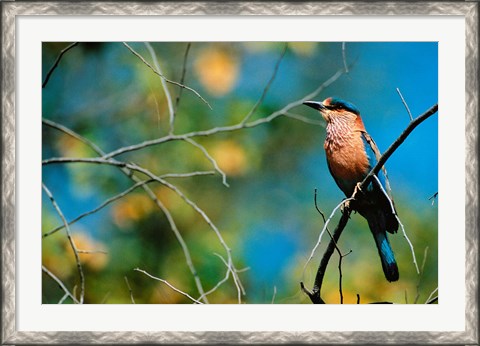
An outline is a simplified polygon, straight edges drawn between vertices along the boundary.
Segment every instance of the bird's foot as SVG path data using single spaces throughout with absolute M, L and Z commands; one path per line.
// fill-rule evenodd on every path
M 357 194 L 357 193 L 361 192 L 359 193 L 363 193 L 362 189 L 361 188 L 361 184 L 362 183 L 358 182 L 355 187 L 354 190 L 354 192 L 352 196 L 354 199 Z
M 350 202 L 352 202 L 352 200 L 348 200 L 343 202 L 340 208 L 340 209 L 343 215 L 345 212 L 350 213 L 352 210 L 352 206 Z

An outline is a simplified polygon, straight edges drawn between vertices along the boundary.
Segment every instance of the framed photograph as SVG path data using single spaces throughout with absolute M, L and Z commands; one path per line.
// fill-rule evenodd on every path
M 354 2 L 190 3 L 176 2 L 138 3 L 2 2 L 2 344 L 80 343 L 206 343 L 294 343 L 327 344 L 363 343 L 478 344 L 478 4 L 461 2 L 358 3 Z

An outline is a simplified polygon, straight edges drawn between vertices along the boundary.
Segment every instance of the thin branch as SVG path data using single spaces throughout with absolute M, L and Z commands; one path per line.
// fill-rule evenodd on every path
M 325 128 L 325 122 L 323 121 L 318 120 L 318 121 L 301 115 L 289 112 L 285 112 L 284 116 L 293 119 L 309 124 L 320 126 L 324 128 Z
M 346 203 L 354 199 L 355 198 L 352 197 L 345 199 L 336 206 L 333 210 L 329 217 L 325 222 L 323 227 L 319 235 L 317 242 L 312 250 L 310 255 L 307 261 L 304 265 L 302 277 L 303 275 L 304 277 L 305 271 L 309 263 L 314 256 L 315 253 L 321 242 L 322 237 L 326 230 L 330 221 L 331 221 L 337 210 L 341 207 Z M 335 237 L 333 237 L 334 241 L 333 245 L 333 249 L 335 249 L 336 245 L 336 241 Z
M 161 175 L 159 177 L 164 179 L 173 178 L 185 178 L 199 176 L 211 175 L 215 175 L 217 173 L 214 171 L 194 171 L 196 172 L 182 173 L 169 173 Z
M 429 247 L 427 246 L 426 245 L 424 252 L 424 254 L 421 269 L 421 273 L 419 276 L 416 287 L 416 296 L 414 300 L 414 304 L 417 304 L 418 300 L 420 296 L 420 288 L 421 280 L 423 276 L 424 273 L 424 269 L 428 252 Z
M 343 61 L 345 72 L 345 73 L 349 73 L 348 66 L 346 58 L 346 42 L 342 42 L 342 55 Z
M 256 111 L 261 104 L 265 98 L 267 93 L 271 86 L 278 72 L 278 71 L 280 64 L 284 57 L 287 51 L 288 45 L 288 43 L 285 43 L 284 48 L 280 56 L 275 65 L 274 70 L 270 79 L 267 83 L 260 97 L 248 114 L 245 116 L 241 123 L 245 124 Z
M 191 200 L 179 189 L 176 186 L 157 176 L 151 172 L 149 170 L 131 163 L 110 160 L 106 160 L 99 158 L 51 158 L 53 159 L 44 160 L 41 164 L 68 163 L 84 163 L 103 164 L 117 166 L 125 168 L 142 173 L 172 190 L 180 197 L 201 216 L 214 232 L 227 253 L 228 261 L 228 266 L 232 273 L 233 280 L 239 291 L 238 295 L 241 296 L 241 291 L 243 294 L 243 288 L 241 285 L 240 280 L 234 267 L 230 249 L 224 240 L 223 237 L 218 229 L 205 212 L 195 203 Z
M 124 276 L 125 281 L 129 291 L 130 297 L 132 304 L 136 304 L 134 299 L 133 292 L 128 280 L 127 276 Z
M 204 290 L 202 284 L 192 260 L 188 247 L 185 242 L 174 221 L 167 208 L 159 200 L 156 195 L 147 185 L 143 185 L 142 187 L 149 197 L 166 216 L 170 224 L 172 231 L 176 237 L 183 251 L 186 263 L 194 278 L 199 294 L 203 294 Z M 82 142 L 91 148 L 100 156 L 105 155 L 105 152 L 93 143 L 82 136 L 64 126 L 48 120 L 44 119 L 42 121 L 44 124 L 63 132 Z M 121 172 L 138 184 L 141 180 L 133 175 L 131 170 L 127 168 L 121 168 Z M 205 297 L 204 301 L 208 302 Z
M 221 170 L 216 161 L 208 152 L 205 147 L 204 147 L 192 139 L 190 138 L 185 138 L 185 141 L 191 144 L 197 148 L 201 150 L 205 157 L 211 162 L 215 169 L 222 177 L 222 182 L 224 186 L 229 187 L 229 183 L 228 185 L 226 178 L 226 175 L 223 170 Z
M 57 304 L 63 304 L 63 303 L 69 296 L 68 292 L 67 294 L 66 292 L 62 298 L 61 298 Z
M 314 304 L 325 304 L 324 300 L 321 297 L 321 289 L 324 277 L 329 260 L 335 249 L 335 245 L 348 222 L 350 214 L 350 210 L 345 208 L 338 225 L 334 231 L 333 238 L 329 243 L 327 248 L 321 261 L 316 275 L 313 289 L 310 291 L 305 287 L 303 282 L 300 282 L 300 285 L 303 292 L 306 293 Z
M 178 86 L 178 87 L 186 89 L 192 92 L 199 98 L 211 109 L 213 109 L 212 108 L 208 102 L 195 90 L 185 85 L 171 80 L 167 78 L 162 74 L 158 71 L 151 65 L 138 53 L 131 47 L 125 42 L 122 43 L 136 56 L 148 67 L 156 74 L 161 78 L 165 80 L 165 82 Z
M 120 148 L 104 155 L 103 156 L 104 159 L 112 158 L 119 155 L 152 146 L 171 141 L 180 140 L 184 140 L 188 138 L 207 136 L 219 133 L 229 132 L 247 128 L 251 128 L 270 122 L 283 115 L 293 108 L 302 105 L 304 101 L 314 98 L 319 93 L 335 81 L 344 73 L 342 69 L 333 74 L 328 80 L 323 83 L 315 90 L 302 98 L 287 105 L 281 109 L 270 114 L 269 116 L 245 123 L 240 122 L 234 125 L 212 128 L 207 130 L 190 132 L 182 135 L 170 135 L 159 138 Z
M 276 286 L 274 286 L 273 295 L 271 300 L 271 304 L 274 304 L 275 298 L 276 298 L 277 290 Z
M 188 55 L 191 47 L 191 43 L 189 41 L 186 46 L 186 49 L 184 55 L 182 68 L 182 72 L 180 82 L 181 84 L 185 84 L 184 83 L 186 72 L 186 67 Z M 176 113 L 177 112 L 180 100 L 183 90 L 183 88 L 181 88 L 180 87 L 179 92 L 176 98 L 175 108 L 174 113 L 174 117 Z
M 217 256 L 222 260 L 223 263 L 227 265 L 227 270 L 224 278 L 218 282 L 217 283 L 213 288 L 206 292 L 201 295 L 198 299 L 199 300 L 203 299 L 207 296 L 214 292 L 224 283 L 229 279 L 230 275 L 230 271 L 228 268 L 227 262 L 223 259 L 223 257 L 216 253 L 213 254 Z
M 144 181 L 139 182 L 122 192 L 106 200 L 102 204 L 95 208 L 78 216 L 74 219 L 68 222 L 68 225 L 71 225 L 77 222 L 83 218 L 97 212 L 113 202 L 123 197 L 139 187 L 154 181 L 153 179 L 149 179 Z M 64 228 L 64 225 L 61 225 L 44 234 L 43 233 L 43 238 L 47 237 L 51 235 Z
M 204 292 L 203 286 L 197 272 L 192 260 L 191 255 L 185 241 L 182 236 L 175 222 L 173 217 L 168 209 L 157 197 L 150 189 L 147 191 L 147 193 L 152 199 L 155 203 L 162 211 L 166 217 L 175 236 L 181 247 L 184 254 L 185 260 L 188 267 L 194 279 L 198 291 L 201 296 L 198 300 L 202 300 L 206 303 L 209 303 Z
M 173 104 L 172 100 L 165 78 L 160 78 L 164 91 L 167 101 L 169 112 L 169 133 L 172 134 L 174 129 L 174 116 L 175 116 Z M 160 67 L 157 57 L 157 56 L 153 48 L 149 42 L 144 43 L 148 50 L 150 54 L 153 61 L 155 67 L 159 74 L 163 75 L 162 70 Z
M 366 187 L 372 176 L 377 174 L 389 158 L 404 141 L 415 128 L 421 123 L 434 114 L 438 111 L 438 104 L 436 104 L 408 124 L 409 125 L 383 154 L 380 158 L 377 163 L 370 171 L 366 177 L 365 177 L 360 186 L 360 190 L 362 190 Z
M 43 265 L 42 266 L 42 271 L 44 272 L 54 280 L 65 293 L 65 295 L 66 295 L 72 299 L 74 303 L 78 304 L 80 303 L 76 298 L 66 287 L 61 280 L 50 271 Z M 61 298 L 64 299 L 58 304 L 62 304 L 60 303 L 65 299 Z
M 435 193 L 430 197 L 427 199 L 432 201 L 432 206 L 434 205 L 435 201 L 438 196 L 438 192 Z
M 74 241 L 71 235 L 70 229 L 68 223 L 50 191 L 42 181 L 42 187 L 45 192 L 50 199 L 52 204 L 57 212 L 61 219 L 64 224 L 69 242 L 74 253 L 76 263 L 80 278 L 80 284 L 81 290 L 79 303 L 83 305 L 85 290 L 85 279 L 83 269 L 80 260 L 78 250 Z
M 401 227 L 404 238 L 406 239 L 410 247 L 411 253 L 413 258 L 413 262 L 415 266 L 418 275 L 420 272 L 417 262 L 415 253 L 414 248 L 410 240 L 407 235 L 403 224 L 397 214 L 392 201 L 383 187 L 379 179 L 376 175 L 373 175 L 373 176 L 384 195 L 388 200 L 391 208 L 392 214 L 394 215 L 398 222 Z
M 413 121 L 413 117 L 411 112 L 399 88 L 397 86 L 396 90 L 400 97 L 402 102 L 406 109 L 410 118 L 410 121 Z
M 42 119 L 42 123 L 45 125 L 60 131 L 78 140 L 86 145 L 96 152 L 99 155 L 104 155 L 104 152 L 95 144 L 89 140 L 73 131 L 70 129 L 62 125 L 47 119 L 43 118 Z
M 107 251 L 101 250 L 83 250 L 77 249 L 77 252 L 80 254 L 102 254 L 107 255 L 108 253 Z
M 245 291 L 239 279 L 238 282 L 234 280 L 234 282 L 237 288 L 238 305 L 239 304 L 241 304 L 241 293 L 245 295 Z M 216 254 L 222 261 L 225 265 L 230 271 L 234 275 L 239 272 L 234 268 L 234 270 L 231 270 L 231 260 L 229 259 L 228 263 L 223 257 L 218 254 Z
M 56 60 L 48 72 L 44 81 L 42 84 L 42 90 L 46 86 L 53 72 L 57 67 L 64 54 L 71 49 L 77 45 L 78 45 L 78 42 L 74 42 L 62 50 L 60 52 Z
M 107 206 L 113 202 L 123 197 L 138 188 L 155 181 L 154 179 L 149 179 L 144 181 L 140 181 L 134 185 L 122 192 L 108 199 L 96 208 L 82 214 L 78 216 L 74 219 L 68 222 L 69 226 L 77 222 L 85 217 L 95 213 Z M 196 176 L 207 175 L 211 175 L 215 174 L 215 171 L 196 171 L 198 172 L 182 173 L 175 173 L 165 174 L 158 177 L 162 178 L 183 178 Z M 44 238 L 49 236 L 64 228 L 64 225 L 60 225 L 48 232 L 43 234 Z
M 329 235 L 332 242 L 334 242 L 335 248 L 339 256 L 338 271 L 339 269 L 339 286 L 340 304 L 343 304 L 343 290 L 342 285 L 343 287 L 342 280 L 343 282 L 342 264 L 343 258 L 352 253 L 352 250 L 345 254 L 342 254 L 342 253 L 337 244 L 330 231 L 327 226 L 326 230 Z M 314 201 L 315 207 L 317 211 L 322 217 L 324 223 L 326 223 L 326 220 L 325 215 L 319 208 L 317 202 L 317 189 L 315 189 L 314 196 Z
M 438 287 L 434 289 L 430 294 L 425 303 L 426 304 L 431 304 L 432 302 L 430 301 L 433 295 L 438 291 Z M 436 298 L 438 299 L 438 295 Z
M 169 282 L 165 280 L 154 276 L 145 271 L 138 268 L 135 268 L 134 271 L 136 271 L 140 272 L 153 279 L 161 282 L 165 284 L 173 290 L 182 295 L 186 297 L 195 303 L 199 304 L 203 304 L 202 302 L 190 296 L 188 293 L 184 292 L 170 284 Z

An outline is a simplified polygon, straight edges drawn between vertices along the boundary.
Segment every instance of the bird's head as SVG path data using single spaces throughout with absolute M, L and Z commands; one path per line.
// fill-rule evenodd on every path
M 302 103 L 317 110 L 320 112 L 322 116 L 328 123 L 332 121 L 336 118 L 348 120 L 352 121 L 356 121 L 360 117 L 360 113 L 358 109 L 351 103 L 334 97 L 330 97 L 321 102 L 313 101 L 306 101 Z

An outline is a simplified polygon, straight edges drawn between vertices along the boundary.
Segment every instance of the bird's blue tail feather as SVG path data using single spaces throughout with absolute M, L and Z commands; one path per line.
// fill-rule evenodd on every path
M 393 251 L 388 240 L 387 234 L 384 232 L 376 232 L 373 234 L 375 239 L 379 255 L 381 259 L 383 271 L 387 280 L 391 282 L 399 280 L 399 273 L 397 264 L 394 255 Z

